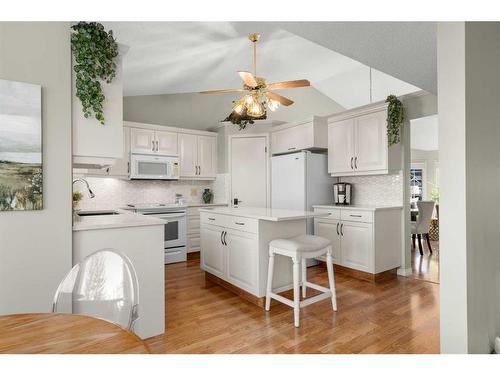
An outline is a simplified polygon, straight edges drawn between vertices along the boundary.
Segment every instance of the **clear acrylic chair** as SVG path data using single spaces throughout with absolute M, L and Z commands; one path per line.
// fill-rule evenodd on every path
M 91 254 L 75 265 L 62 281 L 58 287 L 53 300 L 53 312 L 87 315 L 113 322 L 128 330 L 133 331 L 134 325 L 138 318 L 138 284 L 136 272 L 130 260 L 125 254 L 113 249 L 102 249 Z

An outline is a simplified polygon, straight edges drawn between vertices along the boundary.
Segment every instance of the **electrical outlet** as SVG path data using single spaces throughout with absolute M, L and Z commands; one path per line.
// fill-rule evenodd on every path
M 191 188 L 191 196 L 194 197 L 198 195 L 198 190 L 195 188 Z

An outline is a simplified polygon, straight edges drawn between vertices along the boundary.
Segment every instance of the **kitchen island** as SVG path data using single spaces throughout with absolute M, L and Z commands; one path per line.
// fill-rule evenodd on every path
M 329 215 L 324 213 L 281 209 L 256 208 L 251 207 L 223 207 L 219 208 L 200 208 L 201 234 L 201 267 L 205 272 L 206 279 L 219 284 L 237 293 L 244 298 L 263 307 L 266 289 L 269 253 L 268 246 L 270 241 L 279 238 L 288 238 L 306 233 L 307 218 L 322 217 Z M 273 284 L 273 290 L 280 292 L 293 288 L 291 258 L 276 256 L 274 265 L 275 269 Z
M 129 257 L 137 273 L 139 288 L 139 318 L 134 328 L 135 333 L 143 339 L 165 333 L 165 295 L 164 286 L 165 282 L 164 273 L 164 229 L 165 221 L 123 210 L 103 211 L 86 212 L 87 216 L 76 216 L 73 226 L 73 266 L 87 256 L 100 249 L 107 248 L 116 249 Z

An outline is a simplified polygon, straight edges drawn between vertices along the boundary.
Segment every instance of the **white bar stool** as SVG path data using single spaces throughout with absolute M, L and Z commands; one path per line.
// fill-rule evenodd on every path
M 300 235 L 295 237 L 287 239 L 276 239 L 270 242 L 269 247 L 269 259 L 265 309 L 269 312 L 270 308 L 271 298 L 290 306 L 294 309 L 294 323 L 295 327 L 299 327 L 299 317 L 301 308 L 320 301 L 327 298 L 331 298 L 333 310 L 337 312 L 336 296 L 332 258 L 332 251 L 331 242 L 327 239 L 322 237 L 311 235 Z M 275 254 L 286 256 L 292 258 L 293 264 L 293 277 L 294 299 L 293 301 L 273 292 L 272 287 L 274 268 L 274 258 Z M 307 282 L 307 274 L 306 259 L 314 258 L 326 254 L 326 259 L 329 283 L 329 289 L 313 283 Z M 307 287 L 315 289 L 323 293 L 305 300 Z M 300 302 L 299 289 L 300 284 L 302 287 L 302 296 L 304 299 Z M 300 264 L 302 267 L 302 282 L 299 277 L 300 271 Z

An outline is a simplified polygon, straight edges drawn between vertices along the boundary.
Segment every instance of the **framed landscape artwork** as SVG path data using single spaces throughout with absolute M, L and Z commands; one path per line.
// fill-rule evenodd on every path
M 43 206 L 42 183 L 42 145 L 41 112 L 41 86 L 27 83 L 3 80 L 0 79 L 0 211 L 25 210 L 41 210 Z

